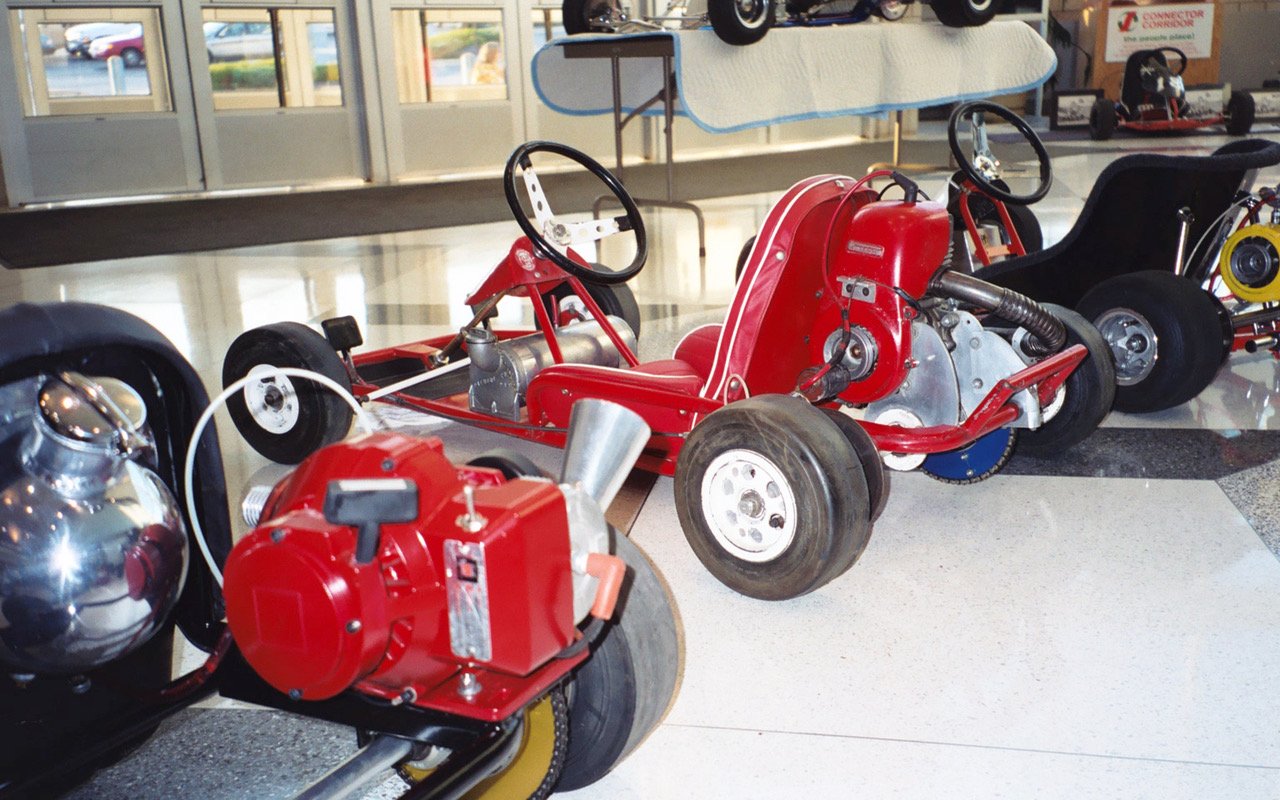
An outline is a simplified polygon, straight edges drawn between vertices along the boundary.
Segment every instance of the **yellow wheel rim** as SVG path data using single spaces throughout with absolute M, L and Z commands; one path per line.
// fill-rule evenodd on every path
M 555 689 L 525 710 L 519 748 L 512 762 L 505 770 L 484 780 L 466 795 L 467 800 L 510 800 L 514 798 L 545 797 L 558 775 L 567 747 L 567 705 L 560 690 Z M 400 766 L 399 772 L 407 782 L 416 783 L 428 777 L 435 770 L 418 768 L 407 763 Z

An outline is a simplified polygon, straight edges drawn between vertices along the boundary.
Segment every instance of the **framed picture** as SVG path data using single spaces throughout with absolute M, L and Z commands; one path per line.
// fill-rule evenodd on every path
M 1252 95 L 1255 105 L 1255 120 L 1271 120 L 1280 119 L 1280 88 L 1268 88 L 1259 90 L 1249 90 L 1248 94 Z
M 1223 84 L 1202 84 L 1186 87 L 1185 94 L 1188 106 L 1185 116 L 1191 118 L 1201 118 L 1218 116 L 1223 113 L 1225 105 L 1224 88 Z
M 1103 96 L 1102 89 L 1087 89 L 1085 90 L 1060 90 L 1054 95 L 1053 104 L 1050 114 L 1050 130 L 1078 128 L 1088 128 L 1090 112 L 1095 100 Z

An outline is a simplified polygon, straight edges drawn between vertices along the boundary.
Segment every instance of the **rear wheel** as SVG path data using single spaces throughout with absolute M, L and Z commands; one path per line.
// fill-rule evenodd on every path
M 1093 322 L 1113 353 L 1117 385 L 1114 407 L 1120 410 L 1139 413 L 1168 409 L 1195 397 L 1211 382 L 1222 362 L 1223 336 L 1218 311 L 1208 293 L 1187 279 L 1162 271 L 1145 271 L 1112 278 L 1095 286 L 1081 300 L 1076 310 Z
M 345 438 L 354 414 L 345 401 L 326 388 L 303 378 L 291 378 L 273 373 L 271 367 L 296 367 L 320 373 L 349 391 L 351 386 L 345 367 L 325 338 L 307 326 L 292 322 L 282 322 L 246 331 L 233 341 L 224 359 L 222 377 L 224 387 L 245 376 L 259 373 L 262 377 L 228 399 L 227 409 L 237 429 L 254 450 L 276 463 L 296 464 L 319 448 Z
M 1117 126 L 1118 119 L 1115 104 L 1105 98 L 1098 98 L 1091 107 L 1089 121 L 1089 129 L 1091 140 L 1106 140 L 1111 138 Z
M 135 68 L 142 65 L 143 61 L 143 56 L 141 51 L 135 48 L 126 48 L 121 53 L 121 57 L 126 67 Z
M 1080 314 L 1060 306 L 1042 304 L 1062 321 L 1067 331 L 1066 346 L 1085 344 L 1088 356 L 1076 367 L 1060 390 L 1061 396 L 1054 401 L 1055 408 L 1052 417 L 1035 430 L 1020 431 L 1017 452 L 1037 457 L 1049 457 L 1061 453 L 1090 435 L 1110 411 L 1116 395 L 1116 374 L 1110 348 L 1096 328 Z
M 832 408 L 823 408 L 824 413 L 834 421 L 856 453 L 863 468 L 868 490 L 869 516 L 872 521 L 878 518 L 887 500 L 888 490 L 888 477 L 879 451 L 871 437 L 861 425 L 850 416 Z
M 1225 111 L 1226 119 L 1226 130 L 1229 135 L 1240 136 L 1247 134 L 1251 129 L 1256 114 L 1255 101 L 1250 94 L 1240 91 L 1232 91 Z
M 721 40 L 731 45 L 749 45 L 763 38 L 774 22 L 775 10 L 774 0 L 708 0 L 707 7 L 709 21 L 714 31 Z
M 568 750 L 570 721 L 568 702 L 561 687 L 557 686 L 524 710 L 519 745 L 512 762 L 502 771 L 486 778 L 462 796 L 468 800 L 515 798 L 543 799 L 551 795 L 562 772 Z M 400 777 L 407 783 L 414 785 L 431 775 L 444 753 L 429 750 L 428 760 L 420 762 L 404 762 L 397 767 Z
M 936 16 L 943 24 L 949 27 L 971 27 L 983 25 L 994 17 L 997 10 L 996 0 L 932 0 L 931 5 Z
M 739 593 L 765 600 L 791 599 L 817 589 L 847 569 L 865 547 L 870 534 L 868 483 L 856 451 L 827 416 L 799 398 L 780 395 L 764 395 L 737 402 L 715 411 L 694 428 L 680 454 L 675 475 L 675 503 L 684 534 L 698 558 L 717 579 Z
M 735 283 L 740 280 L 748 259 L 757 237 L 753 236 L 746 241 L 741 249 L 737 259 L 735 274 Z

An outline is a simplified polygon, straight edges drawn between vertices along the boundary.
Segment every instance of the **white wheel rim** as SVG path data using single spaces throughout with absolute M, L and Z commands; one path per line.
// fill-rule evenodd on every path
M 299 404 L 296 391 L 289 378 L 278 373 L 272 365 L 261 364 L 252 368 L 247 375 L 264 375 L 260 380 L 248 382 L 243 391 L 243 398 L 252 419 L 263 430 L 278 435 L 286 433 L 294 428 L 299 418 Z
M 1150 375 L 1158 359 L 1159 341 L 1152 325 L 1144 316 L 1133 310 L 1125 308 L 1112 308 L 1098 316 L 1094 323 L 1112 350 L 1116 368 L 1116 383 L 1121 386 L 1130 386 L 1139 383 Z
M 797 518 L 797 506 L 793 490 L 777 465 L 757 452 L 744 449 L 732 449 L 716 457 L 703 474 L 700 493 L 704 518 L 717 543 L 729 554 L 744 561 L 759 563 L 775 560 L 790 547 L 795 537 Z

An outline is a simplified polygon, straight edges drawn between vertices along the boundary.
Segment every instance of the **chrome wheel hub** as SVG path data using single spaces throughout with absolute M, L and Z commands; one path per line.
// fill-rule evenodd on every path
M 1150 322 L 1142 315 L 1130 309 L 1117 308 L 1106 311 L 1095 320 L 1095 325 L 1112 350 L 1115 362 L 1117 384 L 1121 386 L 1135 385 L 1148 377 L 1154 368 L 1158 358 L 1158 338 Z

